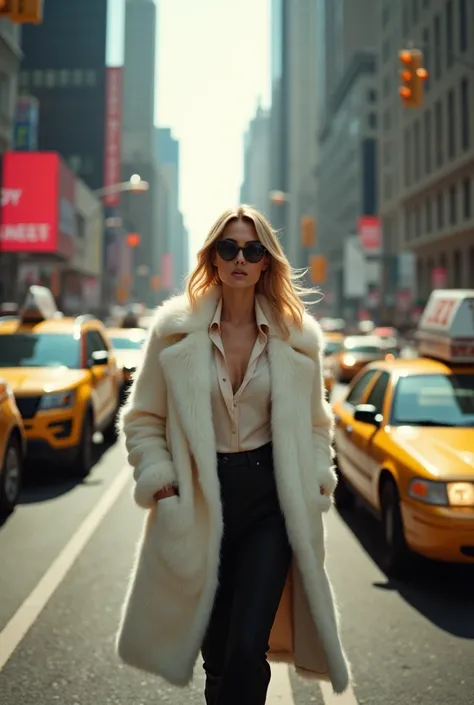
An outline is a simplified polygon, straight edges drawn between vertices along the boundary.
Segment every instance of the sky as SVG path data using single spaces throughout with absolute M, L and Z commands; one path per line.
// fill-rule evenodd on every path
M 239 190 L 243 175 L 243 137 L 259 101 L 266 107 L 269 102 L 270 67 L 270 0 L 156 0 L 158 9 L 155 124 L 172 128 L 173 136 L 180 141 L 180 204 L 190 235 L 190 253 L 192 258 L 221 210 L 238 204 Z M 109 0 L 108 65 L 120 65 L 123 61 L 123 38 L 124 0 Z

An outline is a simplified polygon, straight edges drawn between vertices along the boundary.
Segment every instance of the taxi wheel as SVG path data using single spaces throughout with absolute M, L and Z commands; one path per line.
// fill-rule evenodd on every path
M 405 538 L 398 491 L 394 480 L 386 480 L 381 491 L 381 506 L 384 546 L 382 560 L 382 567 L 388 575 L 401 576 L 409 569 L 410 553 Z
M 6 517 L 13 511 L 17 503 L 21 487 L 22 465 L 22 455 L 20 445 L 16 438 L 11 438 L 8 444 L 0 477 L 0 517 Z
M 89 473 L 92 467 L 93 461 L 92 457 L 93 443 L 93 436 L 94 432 L 92 419 L 90 413 L 87 413 L 84 418 L 81 436 L 81 440 L 76 459 L 72 466 L 72 476 L 76 478 L 85 478 Z

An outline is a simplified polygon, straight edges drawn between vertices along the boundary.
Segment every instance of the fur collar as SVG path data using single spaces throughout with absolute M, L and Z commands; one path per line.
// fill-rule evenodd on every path
M 207 330 L 212 321 L 221 293 L 220 286 L 215 286 L 202 296 L 194 310 L 192 309 L 188 298 L 186 294 L 177 295 L 168 299 L 156 310 L 152 327 L 156 335 L 163 339 L 176 336 L 183 337 L 196 332 Z M 303 319 L 303 326 L 301 330 L 295 326 L 290 326 L 290 337 L 286 342 L 294 349 L 316 359 L 324 345 L 324 336 L 320 325 L 312 315 L 305 313 Z M 275 322 L 268 302 L 264 296 L 259 295 L 258 299 L 268 321 L 270 336 L 281 338 L 281 334 Z

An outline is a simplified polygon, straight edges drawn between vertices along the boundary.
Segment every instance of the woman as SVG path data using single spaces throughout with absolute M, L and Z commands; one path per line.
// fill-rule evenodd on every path
M 319 324 L 305 312 L 288 262 L 268 221 L 253 208 L 243 206 L 223 213 L 212 228 L 198 256 L 198 264 L 188 281 L 186 295 L 174 297 L 158 309 L 144 352 L 143 360 L 120 418 L 135 482 L 134 496 L 138 505 L 149 510 L 124 608 L 118 638 L 118 654 L 130 665 L 159 675 L 175 685 L 189 684 L 200 650 L 204 660 L 207 705 L 263 705 L 271 673 L 266 657 L 293 662 L 301 674 L 330 679 L 336 693 L 344 692 L 350 682 L 350 670 L 340 642 L 337 616 L 324 563 L 324 531 L 322 513 L 330 508 L 336 483 L 331 450 L 333 418 L 324 393 L 321 362 L 323 339 Z

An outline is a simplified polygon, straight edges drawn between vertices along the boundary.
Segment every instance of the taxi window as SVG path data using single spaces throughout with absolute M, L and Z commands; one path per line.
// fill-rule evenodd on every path
M 352 406 L 356 406 L 361 403 L 368 386 L 373 379 L 375 375 L 380 371 L 374 369 L 373 370 L 369 370 L 358 380 L 350 391 L 345 401 Z
M 372 404 L 377 409 L 377 413 L 382 414 L 385 395 L 390 379 L 390 375 L 386 372 L 382 372 L 379 377 L 376 381 L 367 399 L 366 404 Z
M 0 346 L 0 367 L 49 367 L 64 366 L 75 369 L 80 367 L 80 347 L 79 340 L 72 335 L 64 334 L 50 334 L 16 333 L 9 335 L 2 335 Z
M 438 374 L 436 375 L 420 375 L 408 376 L 400 379 L 397 385 L 392 412 L 392 424 L 398 425 L 443 426 L 474 427 L 474 374 L 458 374 L 446 375 Z
M 144 342 L 144 338 L 138 338 L 116 337 L 111 337 L 110 339 L 112 344 L 116 349 L 121 350 L 140 350 L 142 347 Z

